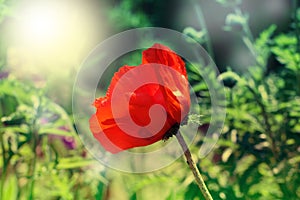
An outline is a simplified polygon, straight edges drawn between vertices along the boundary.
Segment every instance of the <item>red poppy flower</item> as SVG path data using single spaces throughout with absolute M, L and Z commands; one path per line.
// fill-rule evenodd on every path
M 179 124 L 188 115 L 190 104 L 190 97 L 185 64 L 181 58 L 174 52 L 167 47 L 160 44 L 154 44 L 153 46 L 142 53 L 142 64 L 136 67 L 128 66 L 123 66 L 114 75 L 105 97 L 97 98 L 94 103 L 97 112 L 90 117 L 90 128 L 94 136 L 106 150 L 112 153 L 116 153 L 131 148 L 149 145 L 163 139 L 165 135 L 172 126 Z M 160 114 L 163 112 L 157 111 L 151 117 L 151 109 L 153 105 L 159 105 L 164 108 L 164 115 Z

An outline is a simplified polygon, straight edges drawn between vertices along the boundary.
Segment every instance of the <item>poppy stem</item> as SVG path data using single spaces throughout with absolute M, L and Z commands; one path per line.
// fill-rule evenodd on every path
M 194 176 L 196 182 L 198 186 L 202 193 L 202 194 L 205 198 L 205 200 L 213 200 L 213 199 L 201 175 L 201 174 L 192 158 L 191 153 L 185 141 L 180 132 L 179 130 L 176 135 L 176 137 L 178 141 L 184 152 L 184 154 L 187 160 L 187 164 L 188 164 Z

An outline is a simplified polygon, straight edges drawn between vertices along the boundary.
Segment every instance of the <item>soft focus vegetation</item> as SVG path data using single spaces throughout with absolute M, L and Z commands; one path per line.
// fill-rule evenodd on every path
M 202 78 L 193 69 L 192 65 L 187 65 L 190 82 L 196 92 L 203 107 L 201 125 L 198 136 L 190 148 L 214 199 L 300 199 L 300 39 L 300 8 L 297 0 L 262 1 L 260 10 L 266 9 L 266 15 L 271 12 L 277 12 L 267 22 L 262 13 L 255 13 L 251 7 L 260 7 L 250 0 L 243 0 L 189 1 L 124 0 L 104 1 L 66 1 L 64 5 L 56 4 L 66 16 L 57 15 L 62 26 L 53 28 L 63 30 L 51 34 L 49 29 L 46 38 L 30 38 L 18 28 L 20 23 L 24 25 L 24 5 L 35 4 L 29 1 L 1 0 L 0 5 L 0 142 L 1 147 L 0 172 L 1 176 L 0 189 L 0 199 L 6 200 L 25 199 L 131 199 L 203 199 L 183 158 L 169 166 L 156 172 L 144 174 L 127 174 L 107 168 L 97 161 L 86 151 L 77 134 L 72 117 L 72 87 L 76 73 L 82 61 L 92 47 L 112 34 L 132 28 L 150 26 L 161 26 L 178 30 L 202 44 L 215 61 L 221 72 L 216 78 L 223 81 L 226 91 L 227 116 L 221 136 L 213 151 L 205 158 L 199 158 L 199 149 L 209 122 L 210 103 L 208 90 Z M 215 10 L 216 15 L 213 20 L 209 15 Z M 271 21 L 278 14 L 278 21 Z M 33 35 L 43 33 L 36 30 Z M 46 4 L 49 8 L 55 4 Z M 67 17 L 65 22 L 60 17 Z M 261 22 L 257 15 L 262 16 Z M 211 19 L 217 24 L 212 25 Z

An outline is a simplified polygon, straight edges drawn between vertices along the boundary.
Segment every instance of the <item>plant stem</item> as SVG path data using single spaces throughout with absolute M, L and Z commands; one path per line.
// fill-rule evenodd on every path
M 271 127 L 271 123 L 270 123 L 268 114 L 266 110 L 265 106 L 261 100 L 260 96 L 259 96 L 251 86 L 247 85 L 247 87 L 249 90 L 253 95 L 255 100 L 260 108 L 262 113 L 261 113 L 264 120 L 264 122 L 266 126 L 265 130 L 268 136 L 270 144 L 271 144 L 271 149 L 273 154 L 276 161 L 278 160 L 278 155 L 276 143 L 275 137 L 272 132 Z
M 202 13 L 201 7 L 200 7 L 198 2 L 195 2 L 193 1 L 191 2 L 195 4 L 193 5 L 197 16 L 197 18 L 199 21 L 200 28 L 206 31 L 205 38 L 206 36 L 206 47 L 209 54 L 212 59 L 214 59 L 214 55 L 211 39 L 209 34 L 208 29 L 204 20 L 203 11 Z
M 192 158 L 189 148 L 188 148 L 186 143 L 179 130 L 176 135 L 176 137 L 184 152 L 184 154 L 187 160 L 187 163 L 192 171 L 196 182 L 198 186 L 206 200 L 213 200 L 213 199 L 202 177 L 200 172 L 197 167 Z
M 31 131 L 32 137 L 32 147 L 34 154 L 34 156 L 32 162 L 29 167 L 29 177 L 31 177 L 29 188 L 29 200 L 33 200 L 34 198 L 34 191 L 35 177 L 35 173 L 37 157 L 36 152 L 37 143 L 38 137 L 37 132 L 34 127 L 32 133 Z
M 4 198 L 3 194 L 4 190 L 4 184 L 6 176 L 7 164 L 6 155 L 5 157 L 5 152 L 3 137 L 3 133 L 1 133 L 1 146 L 2 152 L 3 164 L 1 178 L 1 183 L 0 194 L 0 198 L 2 199 Z

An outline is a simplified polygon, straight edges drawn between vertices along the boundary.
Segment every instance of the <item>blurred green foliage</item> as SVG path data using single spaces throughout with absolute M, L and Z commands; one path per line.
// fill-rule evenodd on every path
M 290 30 L 286 32 L 277 32 L 275 25 L 271 25 L 254 38 L 249 27 L 250 16 L 240 9 L 241 0 L 216 0 L 219 4 L 232 11 L 224 21 L 224 30 L 236 35 L 238 40 L 242 40 L 252 55 L 255 64 L 248 66 L 247 73 L 239 74 L 229 66 L 228 70 L 219 75 L 209 71 L 205 72 L 212 80 L 216 77 L 224 83 L 227 97 L 227 115 L 222 134 L 214 150 L 205 158 L 200 160 L 199 151 L 205 130 L 210 121 L 210 95 L 206 84 L 191 63 L 187 63 L 189 80 L 201 103 L 202 114 L 200 131 L 191 150 L 195 159 L 214 198 L 215 199 L 300 199 L 300 148 L 300 40 L 299 36 L 300 24 L 300 11 L 296 3 L 291 18 Z M 66 99 L 58 99 L 48 95 L 60 89 L 67 93 L 71 93 L 68 87 L 62 89 L 55 85 L 47 85 L 43 88 L 34 87 L 34 81 L 17 80 L 5 66 L 5 59 L 1 59 L 0 74 L 0 120 L 1 158 L 0 162 L 1 172 L 0 199 L 10 200 L 21 199 L 168 199 L 201 199 L 202 197 L 184 160 L 180 159 L 167 168 L 152 173 L 135 175 L 122 173 L 107 169 L 92 158 L 81 145 L 70 115 L 70 103 L 60 103 Z M 117 31 L 144 26 L 151 26 L 155 20 L 149 19 L 149 12 L 144 12 L 139 8 L 152 3 L 159 4 L 155 1 L 142 1 L 125 0 L 112 2 L 107 12 L 108 18 Z M 182 32 L 207 47 L 211 46 L 206 28 L 199 30 L 192 27 L 188 27 Z M 11 1 L 0 1 L 0 23 L 11 14 Z M 130 57 L 126 60 L 133 60 L 134 64 L 140 63 L 139 57 Z M 0 58 L 5 57 L 5 52 L 2 45 Z M 123 62 L 115 61 L 115 65 L 123 65 Z
M 133 3 L 132 0 L 124 0 L 120 1 L 115 1 L 112 6 L 115 6 L 111 9 L 107 9 L 107 14 L 112 22 L 122 22 L 120 23 L 114 23 L 114 29 L 118 30 L 122 30 L 131 28 L 135 28 L 145 26 L 150 26 L 151 24 L 148 17 L 147 17 L 143 11 L 139 9 L 142 5 L 143 1 L 139 0 Z

